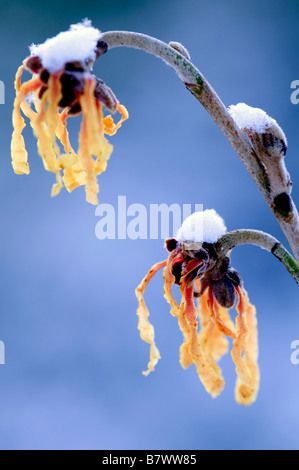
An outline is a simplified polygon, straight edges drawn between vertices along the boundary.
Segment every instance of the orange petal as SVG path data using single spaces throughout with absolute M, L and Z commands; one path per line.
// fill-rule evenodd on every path
M 199 340 L 198 330 L 197 332 L 196 310 L 193 299 L 193 285 L 192 287 L 183 279 L 181 287 L 182 296 L 181 309 L 182 315 L 185 315 L 190 326 L 190 331 L 189 338 L 186 338 L 185 343 L 193 363 L 195 364 L 198 375 L 208 393 L 210 393 L 212 397 L 218 396 L 221 392 L 225 384 L 219 368 L 210 363 L 206 356 L 203 354 Z
M 122 117 L 121 118 L 117 124 L 115 124 L 111 115 L 108 116 L 103 119 L 104 128 L 104 132 L 111 136 L 114 135 L 121 126 L 123 122 L 129 118 L 129 115 L 127 109 L 122 105 L 118 103 L 117 109 L 120 113 Z
M 143 371 L 143 375 L 148 375 L 152 371 L 153 371 L 157 363 L 160 358 L 160 354 L 155 344 L 154 335 L 154 329 L 148 319 L 149 313 L 144 301 L 144 293 L 147 286 L 150 281 L 155 274 L 159 270 L 166 265 L 166 261 L 162 261 L 162 262 L 155 264 L 150 270 L 136 289 L 135 292 L 138 302 L 138 307 L 137 311 L 138 319 L 138 329 L 140 332 L 140 336 L 142 340 L 150 344 L 150 359 L 147 371 Z
M 211 311 L 212 317 L 220 331 L 224 333 L 225 335 L 230 337 L 232 338 L 236 338 L 236 335 L 234 331 L 229 327 L 226 324 L 223 320 L 220 315 L 217 301 L 215 300 L 213 294 L 212 289 L 210 286 L 208 289 L 208 297 Z
M 228 350 L 228 341 L 224 334 L 221 332 L 213 320 L 208 299 L 208 295 L 207 290 L 198 298 L 199 307 L 198 308 L 201 325 L 201 329 L 199 338 L 202 350 L 206 357 L 208 357 L 210 362 L 216 365 L 216 361 L 220 359 Z
M 24 67 L 20 66 L 17 72 L 15 81 L 16 97 L 14 101 L 14 105 L 12 119 L 14 131 L 13 131 L 11 143 L 11 149 L 12 165 L 16 174 L 29 174 L 28 155 L 25 146 L 25 144 L 22 132 L 25 126 L 25 122 L 21 114 L 21 106 L 26 96 L 40 87 L 41 83 L 39 78 L 34 78 L 21 85 L 21 77 Z
M 239 299 L 237 307 L 238 316 L 236 319 L 237 333 L 237 337 L 234 343 L 232 351 L 232 356 L 235 363 L 238 377 L 235 392 L 237 403 L 245 405 L 249 405 L 255 401 L 257 395 L 259 384 L 259 370 L 257 362 L 258 355 L 257 334 L 257 325 L 255 307 L 250 304 L 247 293 L 243 294 L 240 288 L 236 288 Z

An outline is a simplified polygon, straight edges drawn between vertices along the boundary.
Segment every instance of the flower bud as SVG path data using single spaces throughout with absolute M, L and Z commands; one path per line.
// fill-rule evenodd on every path
M 292 183 L 288 172 L 285 165 L 284 159 L 287 149 L 287 140 L 283 131 L 276 121 L 259 108 L 253 108 L 243 103 L 240 103 L 235 106 L 230 106 L 229 111 L 237 125 L 248 137 L 259 159 L 264 165 L 267 171 L 271 187 L 274 207 L 286 217 L 291 209 L 291 204 L 289 196 L 292 188 Z
M 171 41 L 170 43 L 169 41 L 169 46 L 176 50 L 177 51 L 182 55 L 189 60 L 191 60 L 190 57 L 190 55 L 188 51 L 181 43 L 173 41 Z

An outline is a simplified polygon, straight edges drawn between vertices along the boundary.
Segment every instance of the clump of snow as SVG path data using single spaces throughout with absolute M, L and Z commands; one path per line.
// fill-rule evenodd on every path
M 211 243 L 215 243 L 227 230 L 223 220 L 216 212 L 214 209 L 207 210 L 193 213 L 193 214 L 185 219 L 182 225 L 178 231 L 176 235 L 176 241 L 193 241 L 201 243 L 204 242 Z
M 71 25 L 68 31 L 59 33 L 57 36 L 46 40 L 43 44 L 30 46 L 30 51 L 32 55 L 37 55 L 41 60 L 43 66 L 51 73 L 61 70 L 67 62 L 77 61 L 82 62 L 89 60 L 95 61 L 96 57 L 95 49 L 101 34 L 99 30 L 91 26 L 91 21 L 86 19 L 80 23 L 73 25 Z
M 229 111 L 234 120 L 238 126 L 242 129 L 250 129 L 257 133 L 264 133 L 267 129 L 275 124 L 278 125 L 274 119 L 267 115 L 267 113 L 261 109 L 249 106 L 244 103 L 239 103 L 236 105 L 232 105 L 229 107 Z
M 285 135 L 283 131 L 275 119 L 269 116 L 266 112 L 261 109 L 248 106 L 244 103 L 239 103 L 236 105 L 231 105 L 228 109 L 232 117 L 236 123 L 238 127 L 242 130 L 249 130 L 254 133 L 261 134 L 269 132 L 275 135 L 280 139 L 284 141 L 285 145 L 287 145 L 287 140 Z

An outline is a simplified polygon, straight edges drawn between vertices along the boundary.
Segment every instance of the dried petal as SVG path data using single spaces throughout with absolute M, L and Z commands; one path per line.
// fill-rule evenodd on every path
M 164 261 L 154 265 L 144 278 L 140 284 L 135 290 L 136 296 L 138 300 L 138 307 L 137 311 L 138 319 L 138 329 L 140 332 L 140 336 L 142 340 L 150 344 L 150 360 L 148 364 L 148 369 L 142 373 L 147 376 L 151 371 L 153 371 L 157 363 L 160 358 L 160 354 L 155 344 L 154 335 L 154 329 L 148 320 L 149 313 L 144 301 L 144 293 L 147 286 L 150 281 L 155 274 L 159 270 L 166 265 L 166 261 Z
M 237 402 L 244 405 L 250 405 L 255 401 L 259 385 L 259 369 L 257 363 L 258 354 L 257 337 L 257 327 L 255 307 L 249 303 L 248 294 L 242 292 L 240 288 L 237 288 L 239 302 L 237 307 L 238 315 L 236 320 L 237 332 L 237 337 L 234 342 L 232 352 L 232 357 L 236 365 L 236 371 L 238 376 L 235 393 Z

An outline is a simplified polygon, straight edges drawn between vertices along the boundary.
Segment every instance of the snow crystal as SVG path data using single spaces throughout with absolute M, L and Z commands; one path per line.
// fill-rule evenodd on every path
M 82 62 L 89 60 L 95 61 L 96 57 L 95 49 L 101 34 L 99 30 L 91 26 L 91 22 L 87 19 L 82 22 L 74 25 L 71 25 L 68 31 L 59 33 L 57 36 L 46 40 L 43 44 L 30 46 L 30 51 L 32 55 L 37 55 L 41 60 L 43 66 L 51 73 L 61 70 L 67 62 L 77 61 Z
M 201 242 L 214 243 L 226 232 L 226 228 L 223 219 L 218 215 L 214 209 L 207 210 L 193 213 L 193 214 L 185 219 L 182 225 L 178 231 L 176 235 L 176 240 L 181 241 L 192 241 Z

